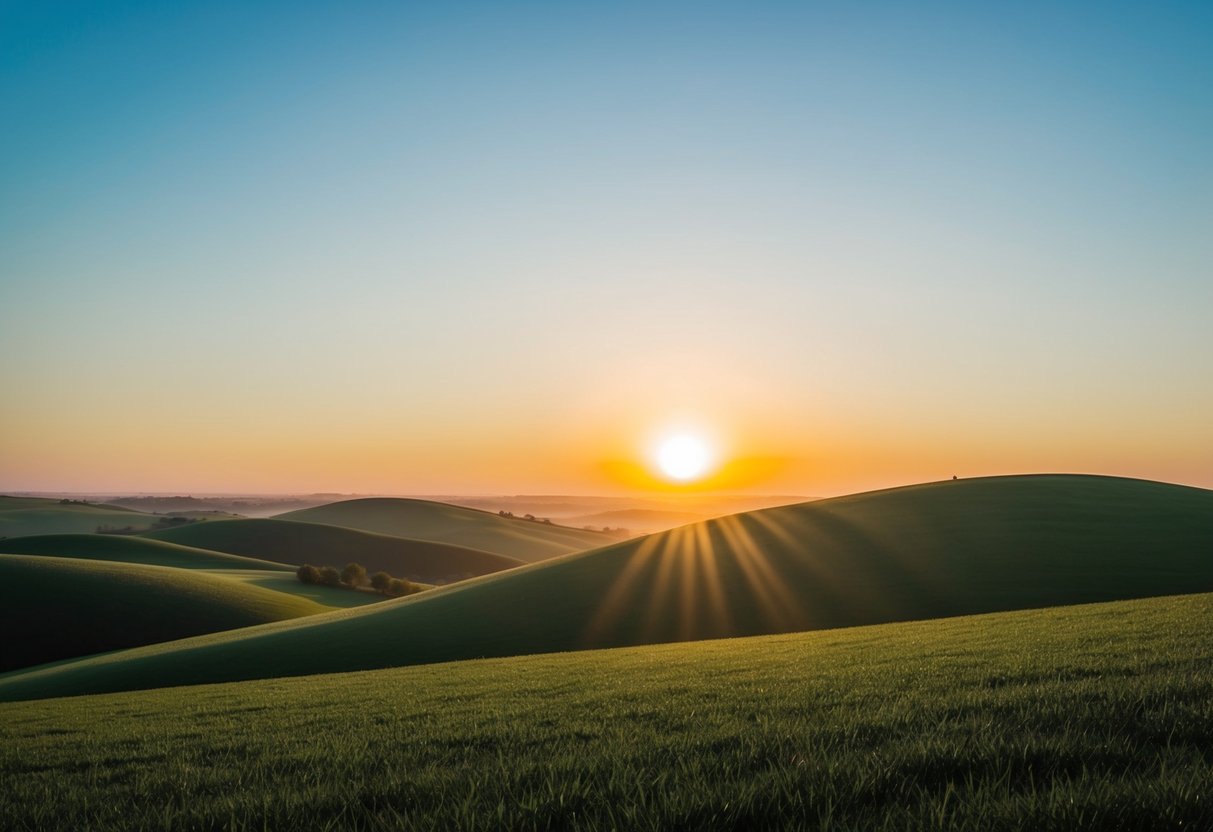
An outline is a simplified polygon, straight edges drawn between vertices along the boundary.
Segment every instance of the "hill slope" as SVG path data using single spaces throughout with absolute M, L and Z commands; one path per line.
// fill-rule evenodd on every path
M 1013 609 L 1213 590 L 1213 492 L 1143 481 L 1077 476 L 1029 476 L 937 483 L 778 508 L 718 519 L 375 606 L 83 661 L 46 671 L 0 678 L 0 700 L 363 669 L 472 658 L 815 629 Z
M 572 829 L 1091 830 L 1213 829 L 1213 757 L 1213 595 L 1200 595 L 778 636 L 482 661 L 304 678 L 0 705 L 0 815 L 14 829 L 461 829 Z M 131 800 L 132 789 L 173 800 Z
M 0 668 L 7 670 L 100 652 L 148 644 L 320 613 L 330 609 L 308 600 L 196 570 L 79 559 L 5 554 L 0 556 L 0 631 L 6 634 L 6 644 L 0 655 Z
M 395 576 L 429 583 L 449 581 L 501 571 L 521 565 L 519 560 L 475 549 L 423 540 L 413 540 L 334 526 L 277 519 L 246 519 L 196 524 L 147 534 L 148 538 L 241 555 L 265 557 L 292 564 L 332 565 L 338 568 L 354 560 L 373 572 L 383 570 Z
M 675 527 L 707 519 L 706 515 L 695 512 L 649 509 L 620 509 L 563 518 L 561 521 L 569 525 L 578 527 L 589 526 L 596 528 L 608 527 L 613 528 L 623 528 L 636 533 L 645 533 L 655 531 L 662 531 Z
M 58 556 L 177 567 L 191 569 L 291 570 L 293 567 L 280 563 L 241 556 L 131 535 L 64 534 L 13 538 L 0 540 L 0 553 Z
M 99 526 L 150 528 L 161 518 L 134 510 L 105 504 L 63 503 L 54 499 L 14 497 L 0 495 L 0 537 L 11 537 L 52 534 L 94 533 Z
M 536 562 L 560 555 L 601 546 L 610 541 L 600 533 L 508 517 L 483 511 L 423 500 L 388 498 L 368 498 L 344 501 L 278 515 L 277 519 L 327 524 L 394 536 L 447 543 L 495 553 L 528 562 Z

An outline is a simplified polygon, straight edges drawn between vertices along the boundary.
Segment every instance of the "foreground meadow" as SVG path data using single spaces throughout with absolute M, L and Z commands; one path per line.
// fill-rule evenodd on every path
M 492 660 L 5 704 L 0 706 L 0 815 L 11 829 L 608 829 L 1205 829 L 1213 822 L 1213 595 L 1196 595 L 777 636 Z

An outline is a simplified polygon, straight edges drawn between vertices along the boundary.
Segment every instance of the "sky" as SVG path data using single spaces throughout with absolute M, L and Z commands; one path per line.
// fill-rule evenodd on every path
M 1213 3 L 340 3 L 109 2 L 0 2 L 0 489 L 58 491 L 624 494 L 678 489 L 822 496 L 948 477 L 1044 471 L 1102 472 L 1213 487 Z M 654 472 L 655 445 L 683 432 L 703 438 L 716 463 L 706 480 L 676 486 Z

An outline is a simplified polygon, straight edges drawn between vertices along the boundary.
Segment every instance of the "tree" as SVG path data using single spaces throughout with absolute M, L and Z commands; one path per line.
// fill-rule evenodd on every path
M 366 580 L 366 570 L 362 565 L 355 563 L 348 563 L 341 572 L 341 582 L 353 587 L 357 587 Z
M 410 594 L 415 591 L 415 587 L 409 582 L 405 580 L 393 577 L 390 581 L 387 594 L 393 597 L 400 597 Z
M 370 579 L 370 583 L 373 589 L 382 594 L 386 594 L 393 579 L 389 574 L 383 571 L 379 571 L 372 575 Z
M 340 585 L 341 581 L 341 575 L 334 567 L 323 567 L 319 572 L 318 583 L 325 586 L 336 587 Z
M 306 564 L 299 567 L 297 571 L 297 577 L 302 583 L 312 585 L 319 583 L 320 579 L 320 572 L 316 567 Z

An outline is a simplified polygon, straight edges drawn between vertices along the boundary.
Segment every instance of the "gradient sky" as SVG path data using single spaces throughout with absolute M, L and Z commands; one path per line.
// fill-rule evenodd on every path
M 686 426 L 710 436 L 726 464 L 706 489 L 820 495 L 952 476 L 1037 471 L 1087 471 L 1213 485 L 1213 4 L 435 3 L 109 3 L 0 4 L 0 489 L 121 491 L 330 491 L 396 493 L 617 493 L 661 487 L 645 470 L 653 437 Z

